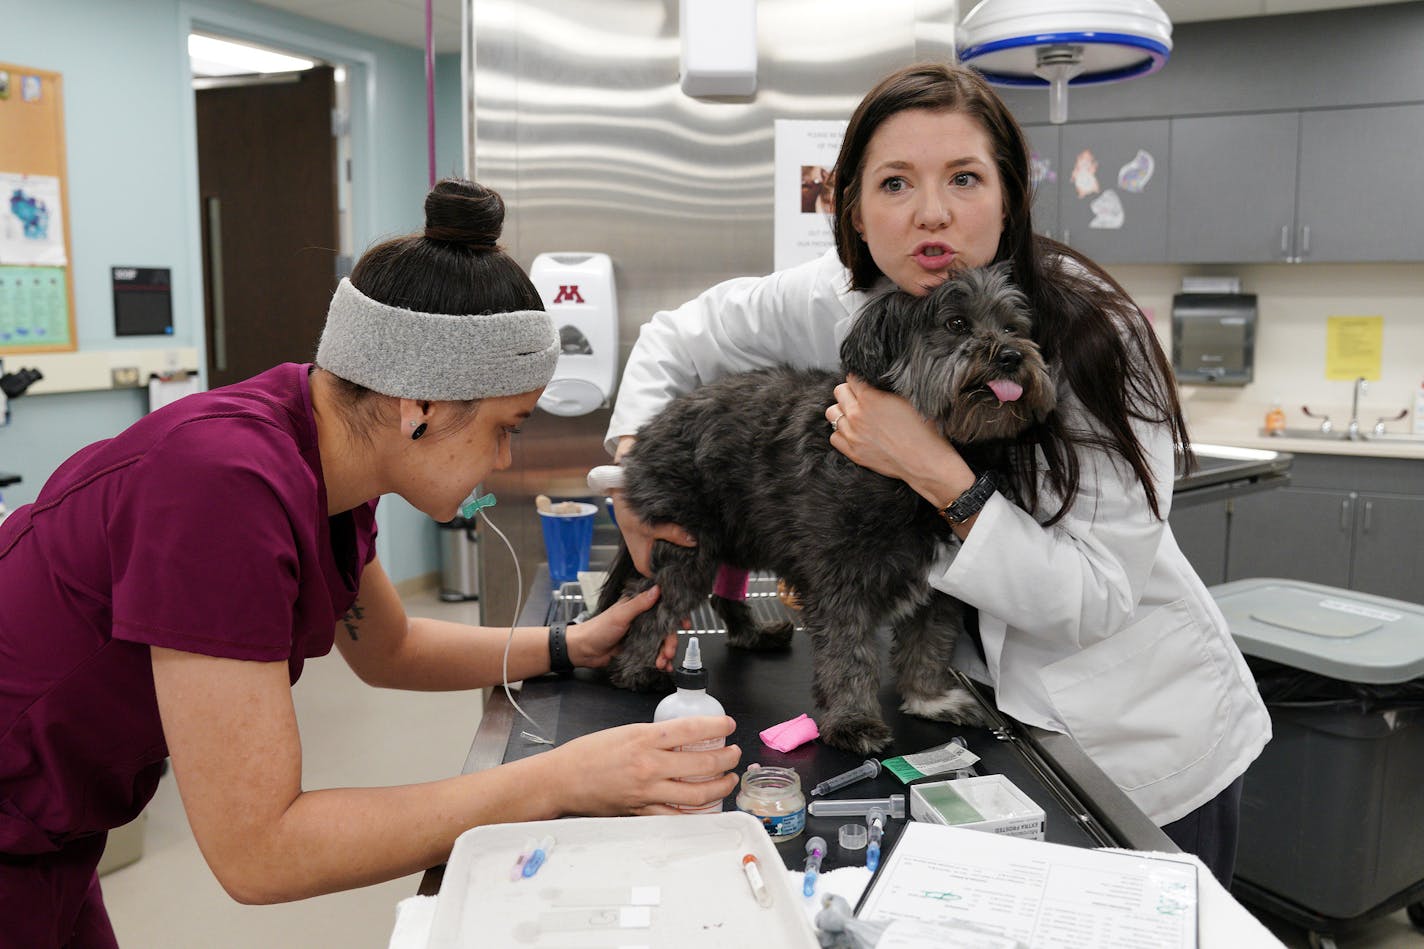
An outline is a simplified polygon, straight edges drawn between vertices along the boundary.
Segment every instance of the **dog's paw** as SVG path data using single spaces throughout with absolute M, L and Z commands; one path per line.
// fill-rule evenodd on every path
M 787 621 L 776 623 L 728 632 L 727 644 L 731 647 L 762 651 L 788 648 L 791 644 L 795 629 L 794 623 Z
M 671 689 L 672 677 L 656 668 L 632 663 L 619 663 L 616 658 L 610 666 L 609 675 L 610 682 L 617 687 L 637 692 L 665 692 Z
M 891 741 L 891 730 L 880 718 L 865 716 L 851 716 L 844 718 L 825 718 L 819 727 L 821 741 L 830 745 L 854 754 L 867 756 L 877 753 L 887 747 Z
M 965 689 L 955 687 L 940 695 L 905 697 L 901 705 L 901 710 L 908 714 L 927 719 L 981 727 L 987 727 L 990 723 L 987 713 L 976 699 Z

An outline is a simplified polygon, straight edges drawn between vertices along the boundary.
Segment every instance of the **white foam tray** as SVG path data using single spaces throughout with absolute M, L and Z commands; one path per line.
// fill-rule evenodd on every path
M 458 837 L 444 874 L 428 945 L 432 949 L 492 949 L 496 947 L 675 947 L 689 949 L 757 945 L 813 949 L 818 942 L 772 842 L 759 822 L 743 811 L 704 815 L 569 819 L 475 827 Z M 557 843 L 552 855 L 533 878 L 510 880 L 510 870 L 527 839 L 553 835 Z M 658 899 L 650 913 L 650 926 L 629 928 L 618 925 L 622 904 L 616 895 L 645 887 L 658 887 Z M 754 853 L 773 901 L 767 909 L 757 904 L 742 868 L 742 855 Z

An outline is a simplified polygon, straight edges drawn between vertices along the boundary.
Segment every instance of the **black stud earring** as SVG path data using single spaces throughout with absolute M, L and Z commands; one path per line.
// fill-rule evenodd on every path
M 411 434 L 411 440 L 418 440 L 426 431 L 427 427 L 426 423 L 422 422 L 414 428 Z

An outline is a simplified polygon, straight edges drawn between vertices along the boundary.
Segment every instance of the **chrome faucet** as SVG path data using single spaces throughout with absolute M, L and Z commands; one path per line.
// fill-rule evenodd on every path
M 1347 427 L 1346 438 L 1353 441 L 1361 439 L 1358 411 L 1358 404 L 1361 393 L 1367 391 L 1368 387 L 1367 380 L 1363 377 L 1357 377 L 1354 384 L 1352 404 L 1352 415 Z

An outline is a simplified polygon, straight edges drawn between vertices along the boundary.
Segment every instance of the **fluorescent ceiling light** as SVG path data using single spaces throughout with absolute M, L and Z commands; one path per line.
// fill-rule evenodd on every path
M 188 49 L 192 72 L 194 76 L 228 76 L 295 72 L 313 68 L 316 62 L 253 45 L 194 33 L 188 37 Z

